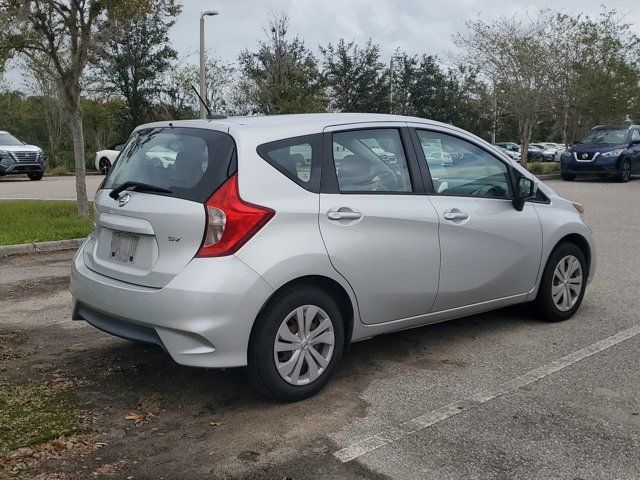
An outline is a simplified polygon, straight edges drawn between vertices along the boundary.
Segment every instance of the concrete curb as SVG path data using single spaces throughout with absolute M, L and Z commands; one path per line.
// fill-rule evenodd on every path
M 559 179 L 561 178 L 561 174 L 559 172 L 557 173 L 546 174 L 540 175 L 536 175 L 537 178 L 544 181 L 544 180 Z
M 75 239 L 31 243 L 12 245 L 0 246 L 0 257 L 4 257 L 14 255 L 21 255 L 34 253 L 49 252 L 76 249 L 84 242 L 85 238 L 77 238 Z

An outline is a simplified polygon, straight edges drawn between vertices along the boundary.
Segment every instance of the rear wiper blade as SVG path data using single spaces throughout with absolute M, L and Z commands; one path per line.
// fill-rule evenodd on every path
M 152 185 L 144 183 L 132 181 L 127 181 L 112 190 L 109 194 L 110 198 L 117 199 L 121 192 L 127 189 L 135 189 L 135 190 L 151 192 L 168 193 L 168 194 L 173 193 L 171 190 L 165 188 Z

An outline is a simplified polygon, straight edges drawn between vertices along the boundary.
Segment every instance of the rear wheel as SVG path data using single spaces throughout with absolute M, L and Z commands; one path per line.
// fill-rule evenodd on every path
M 27 175 L 30 180 L 34 181 L 38 181 L 42 179 L 44 174 L 43 170 L 38 172 L 36 172 L 28 173 Z
M 631 163 L 629 159 L 625 159 L 622 163 L 619 170 L 617 177 L 618 181 L 625 183 L 629 181 L 631 177 Z
M 576 175 L 575 174 L 562 172 L 561 175 L 562 179 L 565 181 L 572 181 L 576 179 Z
M 111 167 L 111 163 L 109 159 L 105 157 L 102 157 L 99 161 L 98 168 L 99 166 L 99 171 L 104 175 L 106 175 L 109 171 Z
M 299 286 L 286 291 L 270 302 L 257 319 L 250 340 L 248 355 L 248 371 L 251 382 L 260 391 L 266 395 L 285 401 L 298 401 L 309 397 L 320 391 L 328 382 L 341 360 L 344 344 L 344 325 L 341 312 L 333 298 L 323 290 L 310 286 Z
M 587 267 L 585 258 L 581 249 L 571 242 L 563 242 L 558 245 L 551 255 L 545 268 L 536 300 L 538 312 L 543 320 L 554 322 L 565 320 L 573 316 L 581 304 L 584 294 L 587 278 Z

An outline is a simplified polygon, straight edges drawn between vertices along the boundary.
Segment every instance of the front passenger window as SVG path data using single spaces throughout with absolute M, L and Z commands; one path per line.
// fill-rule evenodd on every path
M 417 134 L 432 178 L 435 192 L 442 195 L 507 198 L 511 197 L 511 190 L 507 165 L 489 153 L 473 144 L 459 138 L 442 133 L 423 130 L 419 130 Z

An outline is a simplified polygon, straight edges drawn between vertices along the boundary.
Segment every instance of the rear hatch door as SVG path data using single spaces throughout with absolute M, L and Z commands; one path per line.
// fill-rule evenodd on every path
M 86 266 L 99 274 L 138 285 L 160 288 L 164 286 L 187 265 L 196 254 L 203 240 L 206 218 L 204 203 L 226 179 L 235 173 L 236 165 L 235 143 L 227 133 L 209 129 L 178 127 L 155 127 L 135 131 L 96 196 L 94 206 L 94 229 L 83 253 Z M 109 194 L 125 182 L 137 182 L 149 187 L 130 187 L 112 198 Z

